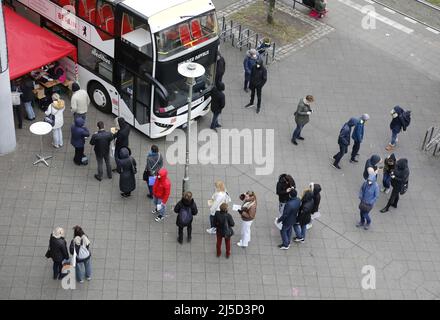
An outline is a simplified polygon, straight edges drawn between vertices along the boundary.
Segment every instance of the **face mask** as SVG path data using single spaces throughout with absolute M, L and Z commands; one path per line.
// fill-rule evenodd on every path
M 258 70 L 260 68 L 262 67 L 259 65 L 257 65 Z

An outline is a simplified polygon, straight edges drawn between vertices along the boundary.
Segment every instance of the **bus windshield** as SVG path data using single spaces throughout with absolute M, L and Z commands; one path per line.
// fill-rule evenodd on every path
M 196 17 L 184 22 L 161 31 L 156 34 L 158 56 L 159 60 L 163 60 L 175 54 L 198 45 L 210 39 L 215 38 L 218 34 L 218 26 L 215 13 L 214 11 Z

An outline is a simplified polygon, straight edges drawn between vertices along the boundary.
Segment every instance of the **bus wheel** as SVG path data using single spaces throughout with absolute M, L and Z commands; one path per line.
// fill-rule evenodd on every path
M 92 102 L 97 109 L 105 113 L 111 114 L 112 112 L 112 105 L 110 97 L 107 91 L 101 84 L 97 82 L 94 82 L 89 85 L 88 90 L 88 94 Z

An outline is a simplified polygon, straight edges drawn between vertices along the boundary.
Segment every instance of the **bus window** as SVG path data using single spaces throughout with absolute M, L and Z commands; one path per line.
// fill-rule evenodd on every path
M 162 60 L 171 56 L 215 37 L 218 35 L 218 27 L 216 17 L 214 12 L 210 12 L 200 16 L 199 16 L 190 20 L 168 28 L 157 33 L 156 37 L 159 59 Z
M 114 27 L 115 19 L 113 10 L 113 6 L 106 1 L 102 0 L 98 0 L 95 21 L 96 19 L 96 24 L 103 30 L 110 34 L 110 35 L 114 35 Z
M 112 82 L 113 74 L 113 62 L 111 58 L 104 53 L 85 42 L 81 40 L 78 40 L 78 63 L 82 66 L 88 69 L 94 73 L 99 75 L 108 81 Z
M 121 41 L 140 52 L 152 58 L 152 39 L 150 30 L 147 24 L 135 17 L 131 17 L 126 13 L 124 13 L 122 18 L 121 33 Z
M 96 8 L 96 0 L 78 0 L 78 16 L 85 20 L 90 22 L 93 24 L 97 23 L 96 22 L 96 13 L 97 15 Z

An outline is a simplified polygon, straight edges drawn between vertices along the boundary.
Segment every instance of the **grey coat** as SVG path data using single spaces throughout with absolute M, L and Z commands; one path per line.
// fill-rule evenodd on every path
M 311 106 L 304 103 L 304 99 L 301 99 L 299 102 L 297 109 L 297 110 L 295 113 L 295 121 L 297 125 L 299 125 L 303 126 L 307 124 L 310 121 L 309 116 L 307 113 L 312 111 L 310 107 Z

